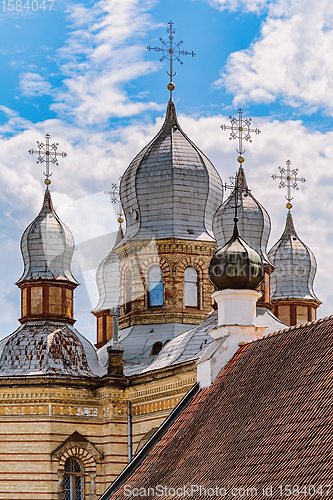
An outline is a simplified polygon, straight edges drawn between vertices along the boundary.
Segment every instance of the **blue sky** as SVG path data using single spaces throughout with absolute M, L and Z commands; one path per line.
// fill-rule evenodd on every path
M 24 229 L 38 213 L 43 197 L 43 168 L 26 152 L 48 132 L 68 155 L 53 171 L 52 193 L 57 212 L 73 232 L 77 246 L 74 261 L 74 273 L 81 283 L 76 293 L 77 328 L 94 342 L 96 321 L 90 312 L 97 302 L 94 274 L 99 261 L 108 253 L 116 226 L 115 208 L 103 193 L 124 171 L 133 157 L 153 136 L 161 125 L 169 94 L 166 88 L 168 81 L 166 61 L 160 63 L 158 54 L 146 50 L 147 45 L 158 46 L 160 37 L 167 39 L 167 22 L 173 20 L 176 41 L 184 40 L 183 48 L 196 53 L 195 57 L 184 57 L 182 66 L 176 65 L 174 98 L 182 128 L 212 161 L 225 182 L 236 169 L 236 146 L 219 127 L 240 105 L 262 131 L 247 147 L 245 168 L 252 192 L 270 213 L 272 221 L 271 247 L 282 233 L 286 214 L 284 195 L 270 176 L 289 159 L 308 181 L 295 193 L 293 214 L 295 225 L 300 237 L 314 252 L 319 263 L 315 289 L 323 304 L 318 311 L 320 317 L 333 313 L 332 204 L 333 176 L 331 166 L 332 149 L 333 75 L 331 60 L 333 45 L 333 7 L 328 0 L 210 0 L 147 1 L 133 0 L 107 0 L 79 3 L 55 0 L 52 8 L 24 11 L 8 11 L 8 0 L 0 6 L 0 209 L 2 214 L 0 229 L 0 311 L 1 317 L 0 338 L 16 329 L 19 314 L 20 292 L 14 284 L 23 271 L 19 242 Z

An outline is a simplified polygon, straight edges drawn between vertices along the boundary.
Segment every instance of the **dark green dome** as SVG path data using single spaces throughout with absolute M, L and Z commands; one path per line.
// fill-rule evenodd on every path
M 235 218 L 234 221 L 235 222 L 233 235 L 229 241 L 220 249 L 212 257 L 209 268 L 209 276 L 212 283 L 216 286 L 218 290 L 231 289 L 256 289 L 262 281 L 264 277 L 264 268 L 262 260 L 258 252 L 252 248 L 239 236 L 237 223 L 239 219 Z

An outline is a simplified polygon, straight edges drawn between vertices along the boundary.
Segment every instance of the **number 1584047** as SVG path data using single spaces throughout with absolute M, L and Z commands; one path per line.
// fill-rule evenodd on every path
M 54 2 L 54 0 L 4 0 L 0 3 L 3 5 L 3 11 L 14 11 L 18 12 L 21 11 L 23 12 L 32 10 L 33 11 L 41 10 L 45 11 L 46 10 L 51 11 L 52 6 Z

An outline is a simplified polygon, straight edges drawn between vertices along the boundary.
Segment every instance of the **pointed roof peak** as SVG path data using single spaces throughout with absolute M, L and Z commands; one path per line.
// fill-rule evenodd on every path
M 246 178 L 244 169 L 243 169 L 242 165 L 240 165 L 237 176 L 237 187 L 244 189 L 248 189 L 248 186 Z
M 165 121 L 163 127 L 163 129 L 166 125 L 170 124 L 171 125 L 175 125 L 179 126 L 177 118 L 177 115 L 175 105 L 173 100 L 171 99 L 169 99 L 167 107 Z
M 295 236 L 298 238 L 295 228 L 292 215 L 290 211 L 290 209 L 287 214 L 286 222 L 285 227 L 284 234 L 283 232 L 282 238 L 287 236 Z

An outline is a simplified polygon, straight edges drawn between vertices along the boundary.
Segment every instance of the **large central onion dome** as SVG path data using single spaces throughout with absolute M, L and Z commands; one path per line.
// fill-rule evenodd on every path
M 248 187 L 243 167 L 240 165 L 236 181 L 236 188 L 225 202 L 220 206 L 215 215 L 213 222 L 213 228 L 218 248 L 224 246 L 233 234 L 236 197 L 237 195 L 237 209 L 239 222 L 238 225 L 240 233 L 247 243 L 259 253 L 265 264 L 271 265 L 267 253 L 267 245 L 271 228 L 271 224 L 269 215 L 265 209 L 255 198 Z
M 150 232 L 155 238 L 169 238 L 173 237 L 181 239 L 214 241 L 212 222 L 215 212 L 222 203 L 223 191 L 221 179 L 211 162 L 185 134 L 180 127 L 176 115 L 174 103 L 171 99 L 168 104 L 165 121 L 160 131 L 156 136 L 136 157 L 131 163 L 123 175 L 120 186 L 120 197 L 126 220 L 126 227 L 125 241 L 132 239 L 145 239 Z

